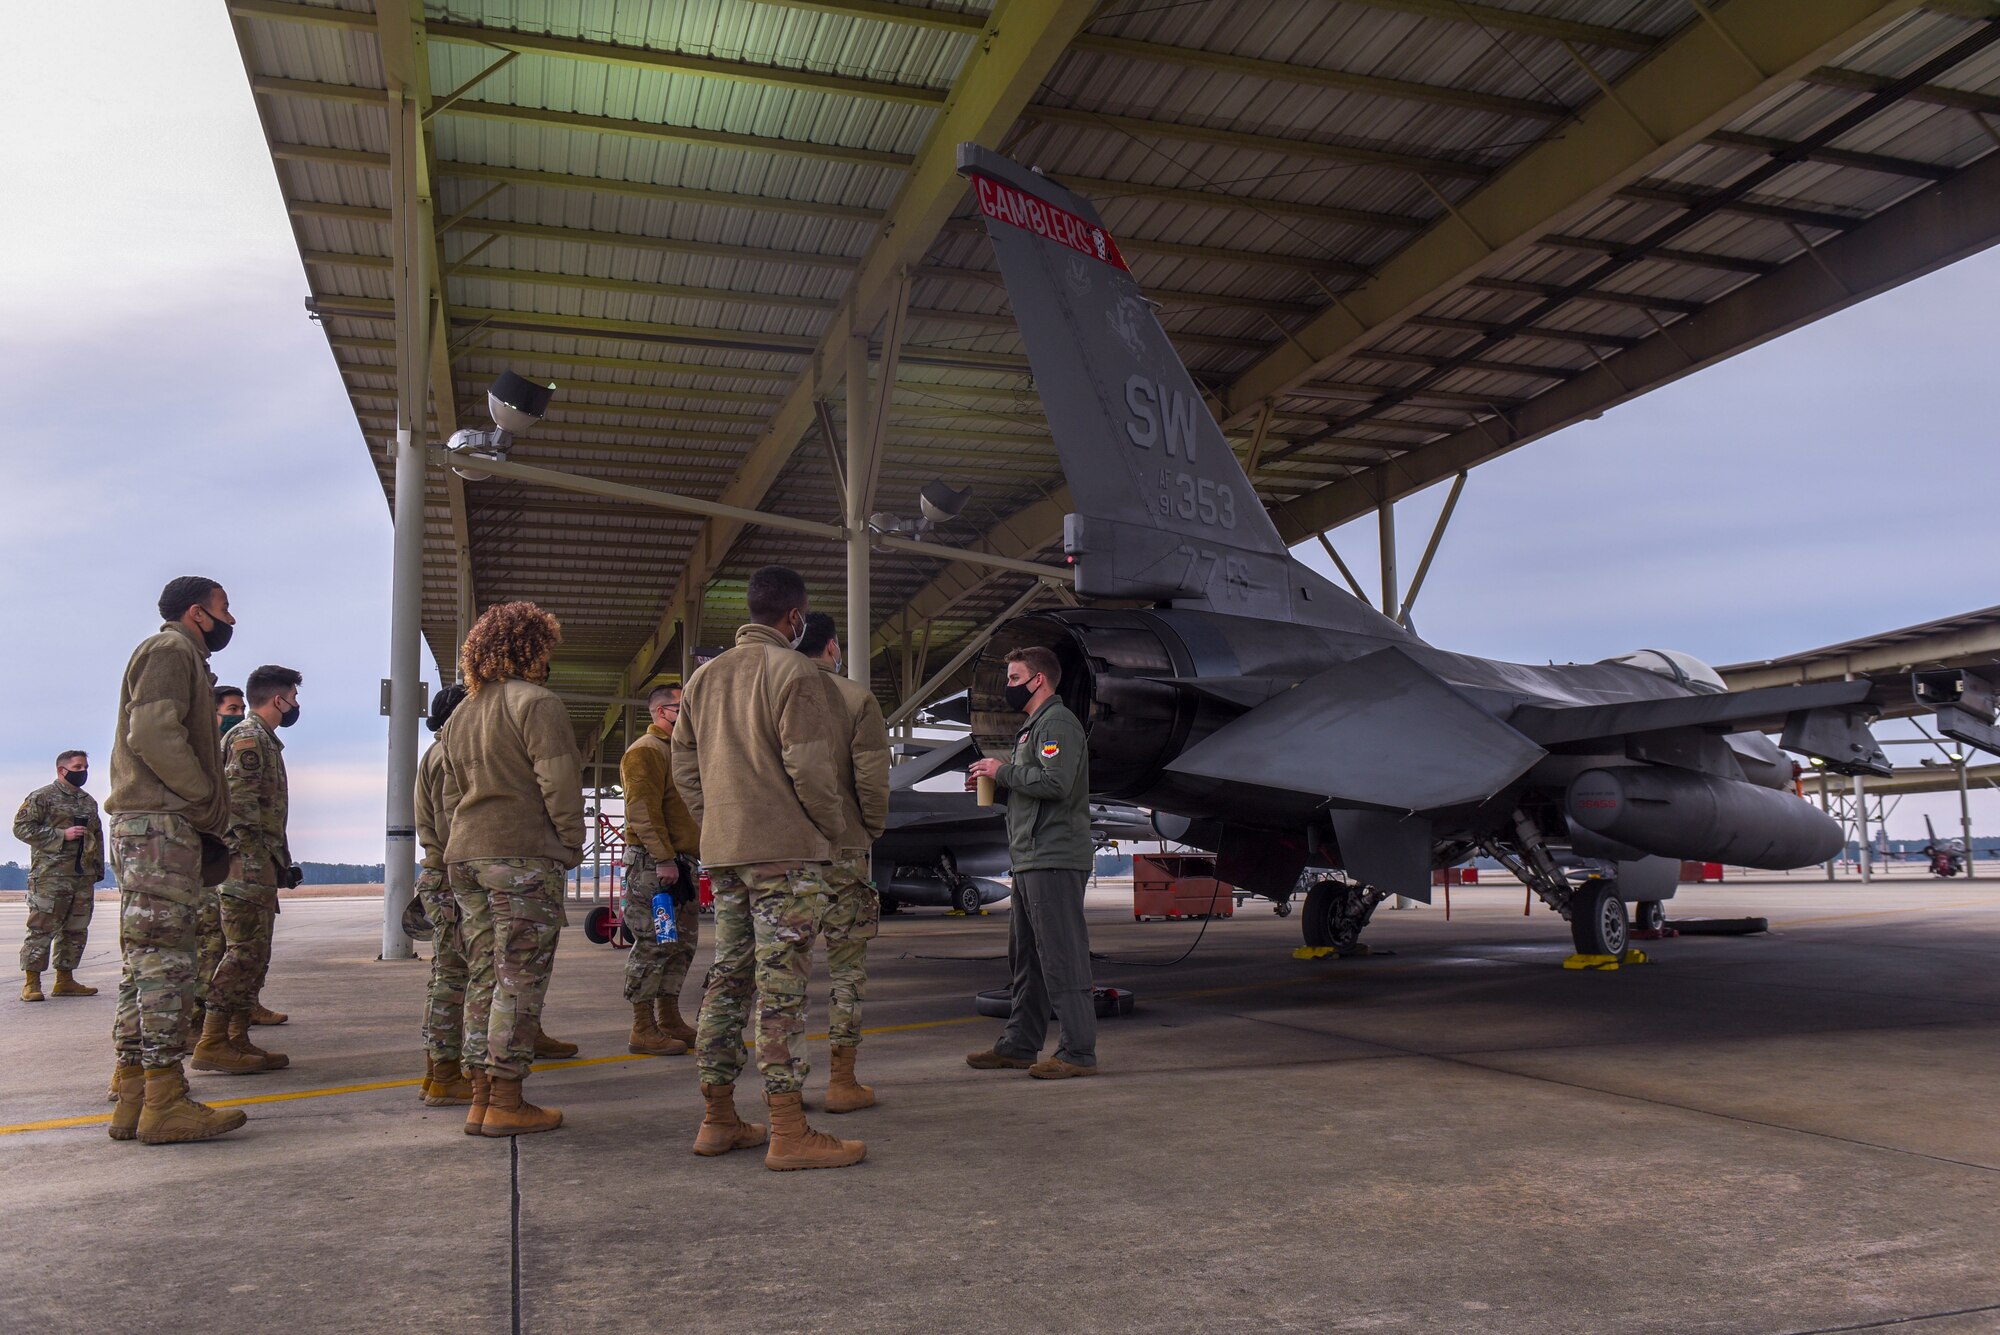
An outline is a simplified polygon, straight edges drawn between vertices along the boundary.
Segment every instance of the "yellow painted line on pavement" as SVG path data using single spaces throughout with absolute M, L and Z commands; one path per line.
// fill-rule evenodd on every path
M 405 1078 L 227 1099 L 208 1100 L 210 1107 L 240 1107 L 421 1086 L 422 1078 Z M 105 1125 L 111 1121 L 111 1113 L 101 1113 L 76 1117 L 51 1119 L 0 1126 L 0 1136 Z M 617 1054 L 608 1056 L 537 1063 L 533 1070 L 543 1072 L 638 1061 L 666 1060 L 655 1056 L 638 1054 Z M 978 1022 L 988 1017 L 970 1016 L 890 1026 L 863 1028 L 864 1035 L 879 1035 L 955 1026 Z M 825 1041 L 827 1034 L 808 1034 L 808 1041 Z

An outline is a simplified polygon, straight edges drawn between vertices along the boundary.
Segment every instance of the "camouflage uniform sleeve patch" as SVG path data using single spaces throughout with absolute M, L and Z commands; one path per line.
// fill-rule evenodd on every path
M 252 741 L 246 740 L 246 742 L 234 748 L 232 759 L 239 769 L 248 774 L 256 774 L 261 770 L 262 764 L 261 749 Z

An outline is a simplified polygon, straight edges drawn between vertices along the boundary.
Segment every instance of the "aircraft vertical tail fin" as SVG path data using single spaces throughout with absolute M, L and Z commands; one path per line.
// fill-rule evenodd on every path
M 1310 602 L 1338 591 L 1294 562 L 1155 313 L 1127 268 L 1115 241 L 1090 203 L 1051 180 L 976 144 L 958 149 L 958 171 L 969 178 L 1008 292 L 1075 506 L 1065 523 L 1065 548 L 1077 572 L 1077 589 L 1086 596 L 1159 600 L 1269 618 L 1292 616 L 1296 597 Z

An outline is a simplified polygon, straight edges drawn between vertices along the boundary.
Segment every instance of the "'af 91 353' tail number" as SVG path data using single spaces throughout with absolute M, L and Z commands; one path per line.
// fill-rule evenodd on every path
M 1229 485 L 1168 468 L 1159 469 L 1157 505 L 1161 516 L 1233 530 L 1236 523 L 1233 489 Z
M 1124 394 L 1130 417 L 1124 430 L 1133 447 L 1149 451 L 1159 447 L 1168 458 L 1196 465 L 1198 418 L 1206 410 L 1188 396 L 1139 374 L 1128 377 Z M 1237 524 L 1233 488 L 1227 483 L 1168 466 L 1159 469 L 1155 505 L 1161 517 L 1231 529 Z

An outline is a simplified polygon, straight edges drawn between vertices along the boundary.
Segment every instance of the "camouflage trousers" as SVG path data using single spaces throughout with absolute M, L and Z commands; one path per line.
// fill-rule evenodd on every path
M 560 929 L 566 924 L 563 868 L 556 860 L 540 858 L 493 858 L 451 863 L 447 871 L 459 915 L 467 964 L 462 1061 L 497 1078 L 520 1080 L 528 1075 Z
M 716 953 L 707 981 L 697 1027 L 696 1051 L 702 1084 L 734 1084 L 744 1060 L 742 1038 L 753 994 L 757 995 L 756 1056 L 768 1093 L 799 1092 L 809 1071 L 805 1040 L 805 1013 L 812 944 L 829 905 L 826 863 L 768 863 L 708 869 L 714 894 Z
M 460 1061 L 463 1054 L 468 967 L 458 906 L 443 872 L 423 870 L 416 881 L 416 892 L 432 925 L 432 956 L 422 1033 L 426 1054 L 437 1061 Z
M 31 876 L 27 897 L 26 935 L 19 959 L 23 972 L 39 972 L 49 967 L 52 950 L 56 969 L 73 970 L 79 964 L 87 941 L 88 928 L 94 909 L 93 884 L 83 876 Z
M 176 1066 L 189 1050 L 189 1023 L 194 1003 L 199 904 L 214 893 L 201 885 L 201 838 L 186 817 L 156 814 L 121 817 L 111 824 L 110 850 L 120 893 L 120 942 L 123 959 L 114 1026 L 114 1043 L 120 1065 L 139 1064 L 155 1069 Z
M 842 857 L 828 866 L 826 880 L 832 897 L 821 926 L 831 987 L 828 1014 L 829 1042 L 836 1047 L 859 1046 L 862 1037 L 861 1012 L 867 981 L 866 955 L 868 942 L 879 933 L 881 900 L 869 877 L 870 859 L 866 853 Z
M 660 888 L 657 861 L 643 848 L 633 844 L 626 850 L 621 918 L 634 940 L 625 969 L 623 995 L 626 1002 L 650 1002 L 663 995 L 677 1000 L 699 942 L 699 897 L 690 897 L 677 906 L 675 918 L 679 941 L 662 943 L 654 936 L 652 900 Z
M 208 1004 L 212 979 L 225 953 L 226 943 L 222 926 L 219 890 L 215 887 L 203 887 L 197 909 L 196 979 L 193 1004 L 204 1007 Z
M 210 975 L 206 1004 L 226 1013 L 251 1010 L 263 984 L 270 962 L 277 905 L 277 887 L 230 881 L 219 887 L 217 898 L 224 952 Z

